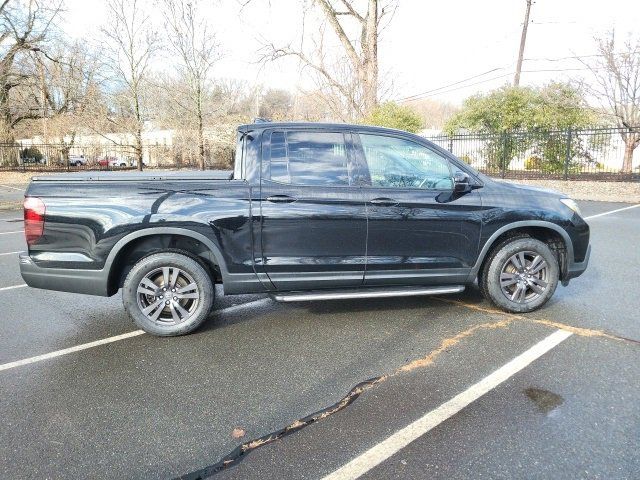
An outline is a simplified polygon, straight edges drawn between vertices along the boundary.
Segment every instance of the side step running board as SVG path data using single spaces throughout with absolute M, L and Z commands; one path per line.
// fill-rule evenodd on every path
M 462 285 L 450 285 L 446 286 L 420 287 L 409 287 L 354 289 L 330 290 L 324 291 L 320 290 L 304 292 L 293 292 L 279 293 L 271 295 L 276 301 L 287 302 L 330 300 L 347 299 L 370 298 L 403 297 L 412 296 L 433 295 L 457 293 L 462 292 L 466 287 Z

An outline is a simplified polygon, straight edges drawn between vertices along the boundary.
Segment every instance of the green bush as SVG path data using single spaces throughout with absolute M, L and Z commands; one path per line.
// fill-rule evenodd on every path
M 591 127 L 598 124 L 598 119 L 588 105 L 581 91 L 568 84 L 553 82 L 540 88 L 506 86 L 484 94 L 475 95 L 466 99 L 461 110 L 449 120 L 445 126 L 445 132 L 450 135 L 465 132 L 489 134 L 485 144 L 485 154 L 489 159 L 487 165 L 491 170 L 507 169 L 512 159 L 517 157 L 534 148 L 535 155 L 544 161 L 544 170 L 563 171 L 566 154 L 566 140 L 563 136 L 551 135 L 550 132 Z M 529 132 L 539 132 L 537 136 L 513 134 L 520 131 Z M 571 146 L 571 153 L 577 153 L 578 148 L 584 149 L 582 145 Z
M 399 105 L 393 102 L 386 102 L 377 106 L 369 115 L 362 119 L 362 123 L 372 125 L 385 127 L 408 131 L 408 132 L 415 133 L 421 130 L 423 126 L 423 122 L 422 117 L 409 107 Z

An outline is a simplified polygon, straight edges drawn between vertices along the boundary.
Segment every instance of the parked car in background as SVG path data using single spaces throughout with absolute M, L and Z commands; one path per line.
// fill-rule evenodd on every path
M 25 165 L 42 165 L 46 164 L 46 157 L 42 156 L 32 156 L 28 157 L 21 157 L 21 163 Z
M 84 155 L 70 155 L 69 158 L 69 165 L 73 165 L 78 167 L 80 166 L 84 166 L 88 164 L 88 160 L 86 159 Z
M 122 158 L 111 156 L 98 159 L 97 163 L 102 167 L 125 167 L 129 166 L 127 160 Z
M 420 137 L 397 130 L 346 124 L 261 123 L 239 127 L 235 171 L 73 174 L 34 178 L 26 191 L 24 217 L 28 252 L 20 254 L 20 270 L 27 285 L 40 288 L 106 296 L 122 291 L 125 308 L 140 328 L 157 335 L 181 335 L 196 329 L 209 315 L 214 301 L 216 283 L 221 283 L 225 294 L 270 293 L 278 301 L 300 301 L 458 293 L 477 280 L 483 294 L 497 306 L 509 312 L 531 312 L 548 302 L 560 282 L 564 285 L 585 271 L 590 257 L 589 228 L 574 201 L 557 192 L 492 180 L 469 166 L 449 152 Z

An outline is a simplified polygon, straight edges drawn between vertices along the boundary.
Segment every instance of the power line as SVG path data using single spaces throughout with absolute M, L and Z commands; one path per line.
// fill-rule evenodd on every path
M 414 98 L 409 101 L 416 100 L 426 98 L 437 95 L 451 92 L 481 84 L 507 77 L 511 76 L 515 72 L 511 71 L 510 72 L 497 76 L 493 77 L 469 84 L 450 89 L 449 90 L 441 91 L 422 96 L 418 98 Z
M 566 60 L 577 59 L 600 57 L 607 56 L 603 54 L 589 54 L 587 55 L 577 55 L 562 57 L 557 57 L 551 58 L 547 57 L 533 58 L 525 58 L 524 61 L 545 61 L 554 62 Z M 619 52 L 614 55 L 624 55 L 629 52 Z M 640 53 L 640 49 L 639 51 L 630 52 L 630 54 Z
M 442 86 L 434 89 L 423 92 L 398 99 L 396 101 L 409 101 L 417 97 L 421 97 L 424 95 L 431 93 L 457 85 L 476 78 L 504 69 L 504 67 L 497 67 L 482 73 L 474 75 L 447 85 Z
M 446 89 L 453 86 L 454 86 L 463 82 L 463 81 L 456 82 L 443 87 L 419 94 L 396 100 L 400 102 L 405 101 L 411 101 L 418 100 L 441 94 L 453 92 L 459 90 L 481 84 L 507 77 L 515 73 L 514 71 L 510 71 L 510 72 L 486 79 L 454 88 Z M 532 69 L 522 70 L 522 73 L 542 73 L 557 72 L 580 71 L 599 70 L 601 69 L 579 68 L 564 68 L 560 69 Z M 469 78 L 476 78 L 481 75 L 477 75 Z M 495 70 L 501 70 L 504 68 L 494 69 Z
M 561 24 L 576 24 L 579 22 L 573 21 L 532 21 L 529 23 L 537 25 L 542 25 Z

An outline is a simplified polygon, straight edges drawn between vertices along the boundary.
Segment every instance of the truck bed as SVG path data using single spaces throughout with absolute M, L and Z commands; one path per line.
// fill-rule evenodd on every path
M 230 170 L 210 170 L 208 171 L 127 171 L 123 172 L 115 171 L 95 171 L 79 172 L 51 175 L 40 175 L 32 177 L 32 181 L 37 182 L 79 182 L 94 181 L 107 182 L 112 181 L 116 182 L 133 181 L 138 182 L 147 181 L 154 182 L 168 180 L 166 181 L 189 180 L 231 180 L 234 172 Z

